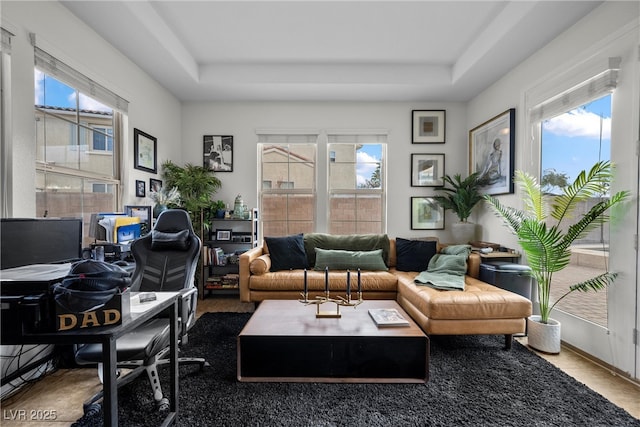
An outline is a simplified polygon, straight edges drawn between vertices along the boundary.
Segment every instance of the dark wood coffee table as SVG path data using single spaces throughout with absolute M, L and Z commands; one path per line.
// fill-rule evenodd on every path
M 365 301 L 357 307 L 340 307 L 341 318 L 315 318 L 316 306 L 303 304 L 296 301 L 267 300 L 260 303 L 257 309 L 238 337 L 238 354 L 237 375 L 239 381 L 252 382 L 373 382 L 396 383 L 421 383 L 428 381 L 429 339 L 395 301 L 379 300 Z M 396 308 L 409 322 L 410 326 L 378 327 L 367 312 L 371 308 Z M 333 310 L 336 304 L 324 304 L 322 310 Z

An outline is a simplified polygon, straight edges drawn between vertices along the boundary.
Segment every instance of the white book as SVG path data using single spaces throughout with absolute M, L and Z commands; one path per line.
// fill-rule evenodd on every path
M 374 321 L 379 327 L 388 326 L 409 326 L 408 320 L 403 317 L 397 309 L 389 308 L 383 308 L 379 309 L 369 309 L 368 311 L 370 315 Z

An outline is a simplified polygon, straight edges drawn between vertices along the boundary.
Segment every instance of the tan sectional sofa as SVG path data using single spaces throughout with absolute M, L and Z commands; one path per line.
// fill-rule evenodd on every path
M 517 294 L 499 288 L 479 280 L 480 256 L 472 252 L 467 259 L 467 271 L 464 277 L 465 290 L 442 290 L 415 284 L 414 280 L 420 271 L 401 271 L 397 270 L 396 240 L 383 237 L 381 245 L 388 269 L 376 271 L 362 270 L 360 274 L 363 299 L 383 299 L 396 300 L 421 328 L 429 335 L 499 334 L 505 336 L 505 347 L 510 348 L 512 334 L 524 333 L 526 319 L 533 312 L 530 300 Z M 304 288 L 304 268 L 275 271 L 271 271 L 271 258 L 268 247 L 264 244 L 240 255 L 240 272 L 239 276 L 240 298 L 242 302 L 259 302 L 266 299 L 299 299 Z M 307 284 L 310 299 L 324 295 L 325 283 L 325 271 L 313 270 L 312 262 L 307 270 Z M 345 295 L 347 276 L 347 270 L 330 270 L 328 274 L 330 293 L 334 295 Z M 314 245 L 308 236 L 318 236 L 318 234 L 304 235 L 305 247 L 311 262 Z M 353 292 L 357 287 L 357 273 L 351 269 L 351 284 Z M 331 236 L 327 241 L 331 242 L 336 238 L 340 241 L 339 236 Z M 345 245 L 336 245 L 343 250 Z

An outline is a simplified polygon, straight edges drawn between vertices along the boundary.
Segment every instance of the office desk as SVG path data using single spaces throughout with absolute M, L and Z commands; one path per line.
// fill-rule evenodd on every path
M 103 392 L 104 391 L 103 406 L 104 426 L 118 426 L 117 374 L 116 340 L 152 318 L 167 310 L 170 315 L 170 375 L 171 389 L 169 398 L 170 402 L 170 410 L 162 425 L 170 425 L 176 423 L 178 407 L 178 308 L 179 292 L 156 292 L 157 301 L 141 304 L 131 304 L 131 315 L 130 319 L 117 326 L 107 326 L 58 332 L 25 334 L 15 342 L 5 342 L 3 338 L 2 344 L 75 344 L 98 343 L 102 344 L 104 370 Z

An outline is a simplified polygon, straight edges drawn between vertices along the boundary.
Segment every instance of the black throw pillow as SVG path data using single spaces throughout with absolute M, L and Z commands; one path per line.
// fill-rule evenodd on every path
M 308 267 L 308 263 L 303 241 L 303 234 L 281 237 L 265 237 L 265 241 L 269 252 L 271 263 L 270 271 L 274 271 L 294 269 L 303 269 Z
M 400 238 L 396 238 L 396 269 L 399 271 L 404 271 L 419 272 L 426 271 L 430 260 L 437 252 L 437 241 L 431 241 L 409 240 Z

